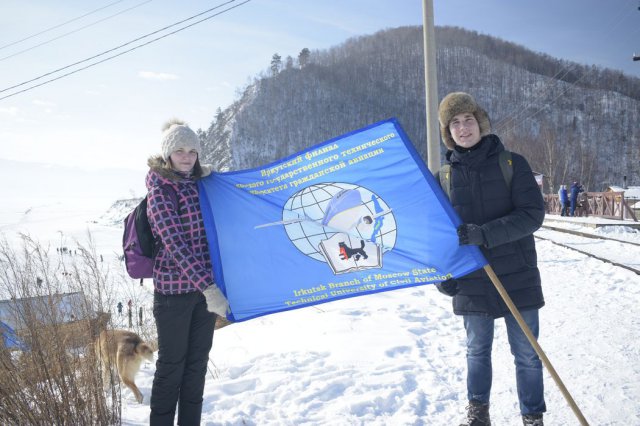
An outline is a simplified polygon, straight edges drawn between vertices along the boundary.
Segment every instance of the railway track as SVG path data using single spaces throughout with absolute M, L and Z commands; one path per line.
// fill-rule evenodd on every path
M 622 243 L 631 245 L 640 246 L 640 243 L 632 242 L 608 237 L 600 236 L 588 233 L 566 229 L 565 228 L 557 227 L 546 225 L 542 225 L 542 229 L 543 228 L 551 230 L 570 234 L 588 238 L 605 240 L 614 241 Z
M 549 238 L 538 235 L 535 235 L 535 238 L 541 240 L 548 241 L 554 244 L 580 253 L 596 259 L 628 270 L 640 275 L 640 269 L 632 266 L 599 256 L 591 252 L 579 249 L 571 245 L 561 243 Z M 607 237 L 556 227 L 545 225 L 541 227 L 551 231 L 569 234 L 581 237 L 606 241 L 611 241 L 626 245 L 631 249 L 635 251 L 635 247 L 640 246 L 639 243 L 622 240 L 614 238 Z

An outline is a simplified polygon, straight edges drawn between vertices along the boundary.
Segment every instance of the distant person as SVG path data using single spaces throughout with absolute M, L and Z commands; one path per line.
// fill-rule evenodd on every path
M 148 162 L 150 169 L 146 178 L 146 184 L 149 191 L 147 213 L 153 234 L 162 243 L 156 258 L 153 270 L 154 294 L 153 312 L 156 324 L 158 343 L 158 355 L 150 402 L 150 425 L 173 425 L 177 407 L 178 415 L 177 423 L 184 426 L 200 424 L 205 380 L 216 319 L 216 314 L 224 317 L 228 310 L 228 302 L 214 281 L 210 256 L 199 199 L 198 182 L 210 168 L 201 165 L 199 159 L 201 152 L 200 141 L 194 131 L 181 121 L 174 120 L 167 123 L 163 129 L 161 155 L 151 157 Z
M 570 216 L 575 216 L 575 212 L 579 193 L 583 192 L 584 190 L 582 186 L 576 181 L 574 181 L 570 188 Z
M 510 190 L 501 169 L 500 154 L 504 147 L 498 136 L 492 134 L 488 115 L 468 93 L 456 92 L 447 95 L 440 104 L 438 112 L 442 139 L 447 148 L 446 161 L 450 164 L 449 195 L 451 203 L 463 222 L 457 229 L 460 245 L 474 245 L 478 246 L 500 279 L 512 300 L 535 337 L 539 334 L 539 310 L 544 304 L 533 233 L 542 225 L 545 212 L 544 201 L 529 164 L 521 155 L 511 152 L 513 173 Z M 462 316 L 466 332 L 467 388 L 467 417 L 462 426 L 487 426 L 491 424 L 489 412 L 492 380 L 492 349 L 495 319 L 504 318 L 511 352 L 514 356 L 519 407 L 524 425 L 542 426 L 545 410 L 542 363 L 526 336 L 483 269 L 462 277 L 437 284 L 438 290 L 452 297 L 454 314 Z
M 569 202 L 568 193 L 566 187 L 566 185 L 560 185 L 560 188 L 558 192 L 560 206 L 561 212 L 561 216 L 564 216 L 568 214 L 568 210 Z
M 119 301 L 117 305 L 117 310 L 120 317 L 122 314 L 123 309 L 123 305 L 121 301 Z

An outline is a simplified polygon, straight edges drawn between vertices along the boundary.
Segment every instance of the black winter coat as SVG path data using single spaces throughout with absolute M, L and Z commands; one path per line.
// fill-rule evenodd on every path
M 505 147 L 496 135 L 489 135 L 482 138 L 477 149 L 466 152 L 449 151 L 445 157 L 451 165 L 450 190 L 451 203 L 463 222 L 481 225 L 487 242 L 480 249 L 499 278 L 518 310 L 537 309 L 544 305 L 540 275 L 537 265 L 537 256 L 533 234 L 542 224 L 545 212 L 543 198 L 526 158 L 512 152 L 513 174 L 510 193 L 498 162 L 499 154 Z M 453 299 L 454 313 L 459 315 L 474 314 L 487 314 L 495 318 L 502 317 L 510 312 L 484 270 L 481 269 L 456 280 L 458 292 Z

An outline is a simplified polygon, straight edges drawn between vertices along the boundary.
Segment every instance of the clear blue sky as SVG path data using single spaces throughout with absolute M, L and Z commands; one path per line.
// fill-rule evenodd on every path
M 160 127 L 165 120 L 175 116 L 185 119 L 194 128 L 207 128 L 217 108 L 228 106 L 252 77 L 267 69 L 273 54 L 296 57 L 302 48 L 323 49 L 340 43 L 353 36 L 371 34 L 381 29 L 422 24 L 422 0 L 252 0 L 238 8 L 147 46 L 39 88 L 0 101 L 0 158 L 79 166 L 83 168 L 108 167 L 143 168 L 148 155 L 159 151 Z M 0 6 L 0 90 L 87 58 L 218 5 L 215 1 L 193 0 L 182 2 L 167 0 L 3 0 Z M 637 0 L 540 0 L 533 2 L 506 0 L 434 0 L 435 25 L 453 25 L 493 35 L 560 58 L 610 67 L 640 77 L 640 62 L 631 62 L 633 52 L 640 53 L 640 13 Z M 16 44 L 7 45 L 107 5 L 103 10 Z M 20 53 L 41 43 L 47 44 Z M 241 3 L 237 0 L 226 7 Z

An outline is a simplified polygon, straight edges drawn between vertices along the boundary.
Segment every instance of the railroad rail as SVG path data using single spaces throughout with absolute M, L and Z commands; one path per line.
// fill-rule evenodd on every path
M 624 240 L 596 235 L 588 233 L 566 229 L 565 228 L 546 225 L 542 225 L 542 229 L 543 228 L 555 231 L 562 232 L 578 236 L 595 239 L 609 240 L 631 245 L 640 246 L 640 243 L 632 242 Z
M 606 263 L 612 264 L 612 265 L 623 268 L 640 275 L 640 270 L 630 266 L 613 261 L 609 259 L 603 258 L 592 253 L 572 247 L 572 246 L 557 242 L 549 238 L 534 235 L 536 239 L 548 241 L 554 244 L 568 249 L 573 250 Z M 543 225 L 542 227 L 553 231 L 566 233 L 583 237 L 595 239 L 608 240 L 636 246 L 640 246 L 640 244 L 633 242 L 612 238 L 599 236 L 582 232 L 559 228 Z

